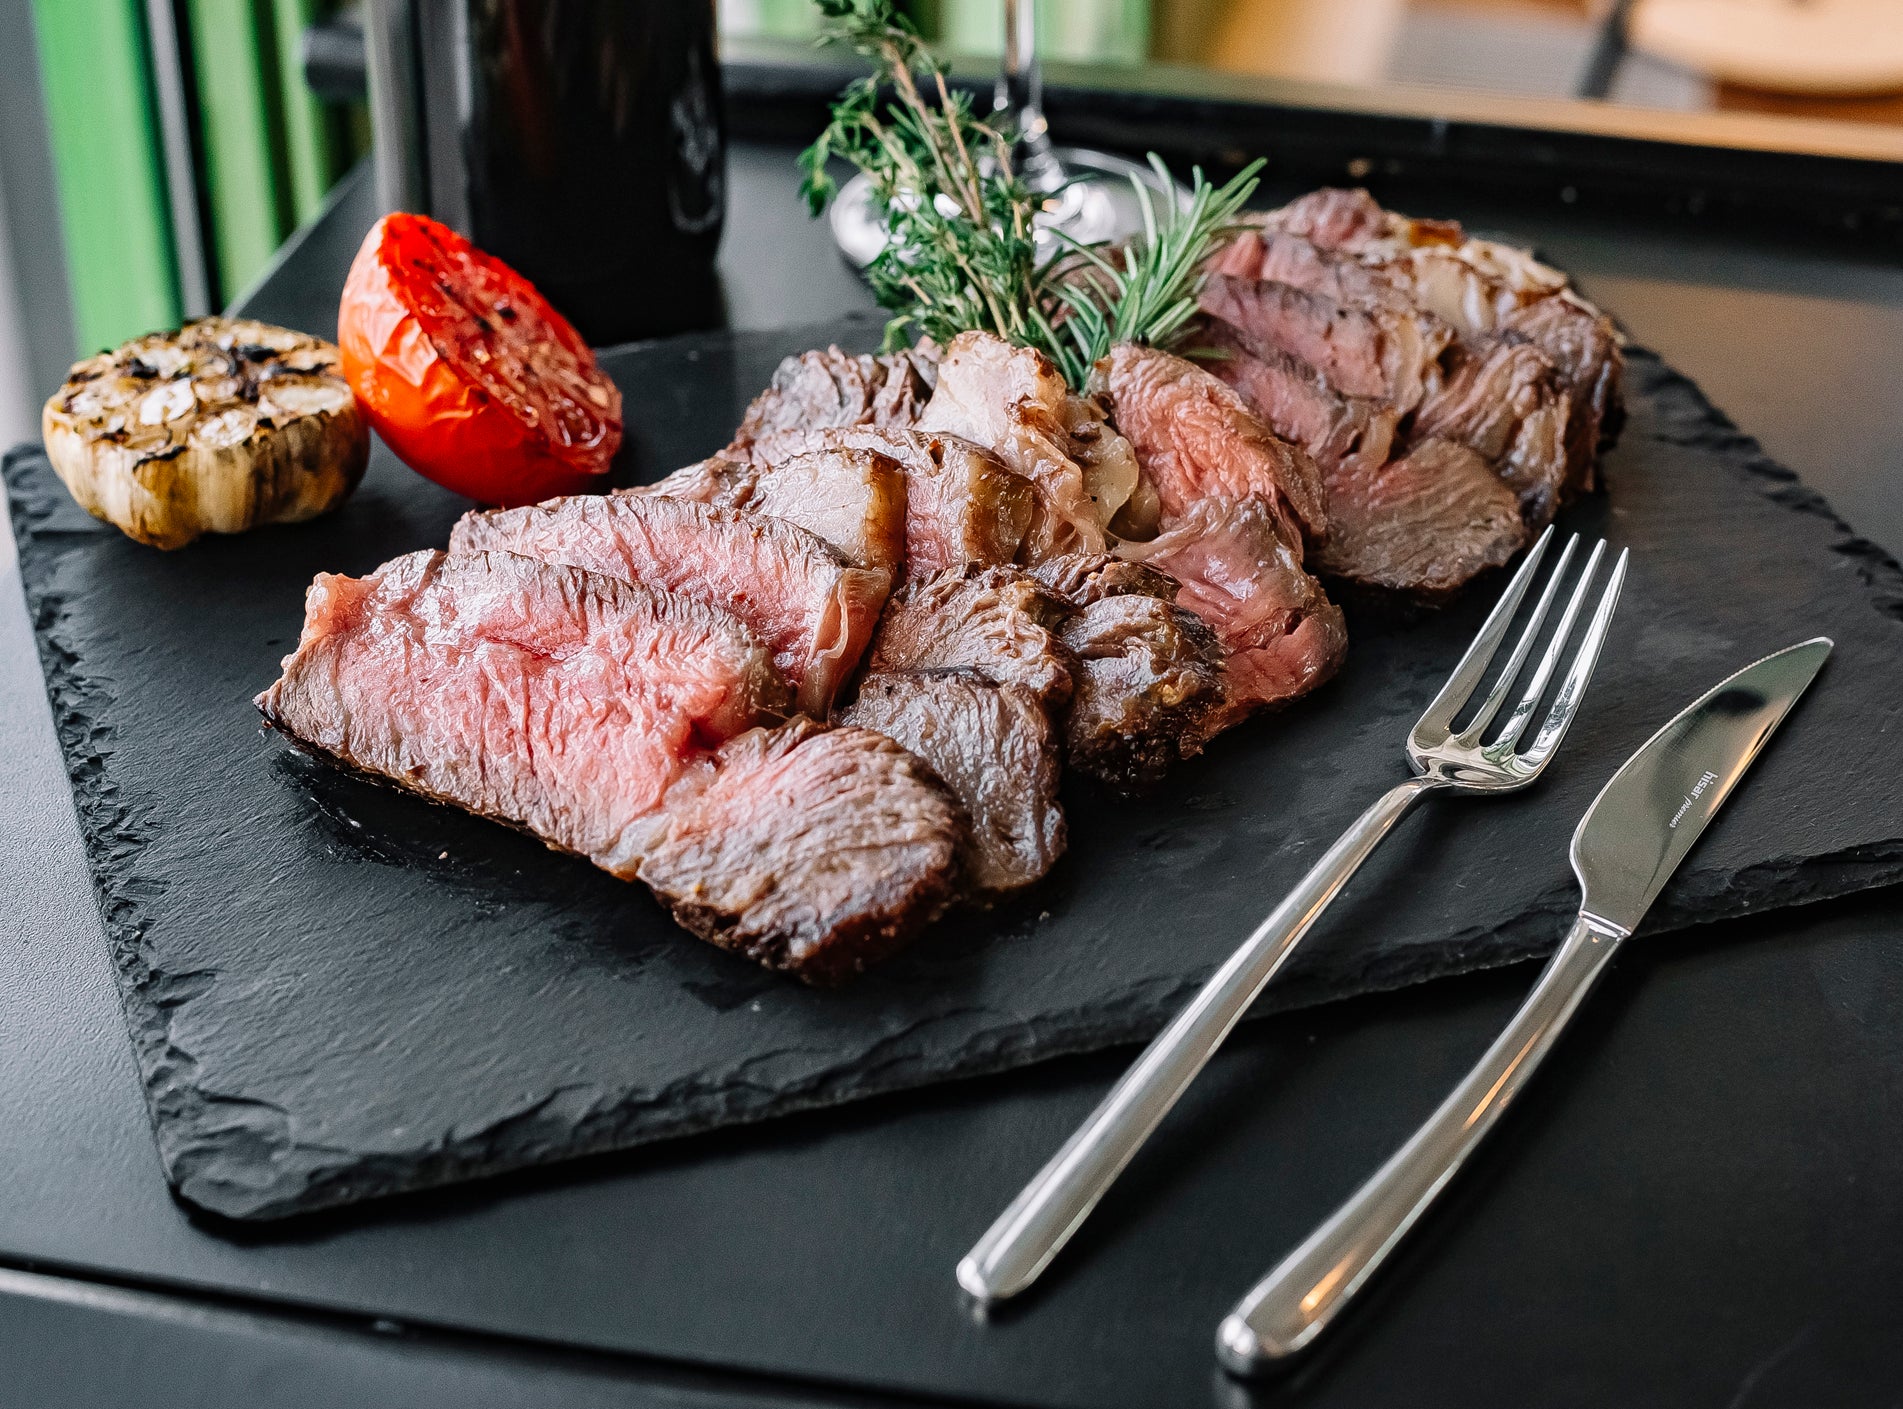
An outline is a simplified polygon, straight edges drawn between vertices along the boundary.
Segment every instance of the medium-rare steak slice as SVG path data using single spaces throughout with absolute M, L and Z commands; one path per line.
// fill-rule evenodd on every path
M 1105 423 L 1103 408 L 1092 399 L 1073 395 L 1055 366 L 1036 349 L 1016 346 L 990 333 L 965 332 L 952 341 L 939 365 L 936 390 L 917 421 L 918 430 L 948 433 L 972 442 L 996 456 L 1007 469 L 1031 482 L 1038 497 L 1024 547 L 1025 560 L 1035 562 L 1070 551 L 1101 551 L 1106 547 L 1105 529 L 1138 485 L 1137 462 L 1127 441 Z
M 1194 757 L 1221 726 L 1227 694 L 1224 650 L 1215 634 L 1193 613 L 1173 605 L 1169 598 L 1142 590 L 1094 597 L 1065 621 L 1061 637 L 1076 659 L 1073 696 L 1065 721 L 1066 756 L 1071 766 L 1123 791 L 1137 791 L 1155 784 L 1178 759 Z
M 1388 237 L 1395 217 L 1377 204 L 1365 189 L 1320 188 L 1260 217 L 1266 228 L 1303 237 L 1323 249 L 1362 249 Z M 1430 238 L 1437 229 L 1448 243 L 1459 243 L 1461 228 L 1452 222 L 1435 222 L 1430 230 L 1423 221 L 1423 238 Z
M 910 426 L 931 394 L 929 353 L 917 351 L 876 356 L 848 354 L 834 346 L 784 358 L 767 387 L 749 406 L 724 457 L 770 464 L 786 457 L 788 450 L 809 432 L 831 428 Z
M 1359 305 L 1274 280 L 1246 280 L 1218 273 L 1207 280 L 1197 302 L 1204 312 L 1314 367 L 1341 394 L 1378 400 L 1404 415 L 1415 408 L 1438 380 L 1438 360 L 1454 338 L 1453 328 L 1434 314 L 1385 300 Z
M 451 553 L 502 551 L 587 569 L 688 597 L 727 610 L 758 632 L 793 687 L 801 709 L 823 719 L 840 685 L 855 668 L 876 626 L 889 584 L 886 572 L 849 567 L 819 538 L 785 521 L 658 495 L 610 496 L 579 495 L 521 508 L 467 513 L 452 532 Z
M 1028 574 L 1014 567 L 970 565 L 912 582 L 890 598 L 868 656 L 868 674 L 972 669 L 995 683 L 1021 685 L 1047 707 L 1061 707 L 1071 698 L 1072 668 L 1058 635 L 1069 608 Z
M 1029 531 L 1037 504 L 1037 493 L 1029 481 L 1008 469 L 988 451 L 966 439 L 947 433 L 904 429 L 822 432 L 823 438 L 886 455 L 902 469 L 905 481 L 905 552 L 907 573 L 920 577 L 969 563 L 988 565 L 1014 561 Z
M 1152 542 L 1122 544 L 1118 553 L 1165 571 L 1182 585 L 1176 601 L 1209 625 L 1227 652 L 1224 681 L 1225 703 L 1210 729 L 1226 727 L 1257 708 L 1289 701 L 1322 684 L 1335 673 L 1347 648 L 1344 617 L 1304 568 L 1302 547 L 1270 505 L 1258 496 L 1232 501 L 1211 498 L 1199 501 Z
M 438 800 L 526 828 L 551 846 L 583 855 L 617 876 L 631 878 L 655 833 L 665 794 L 713 748 L 787 705 L 785 689 L 765 645 L 732 616 L 696 602 L 579 570 L 501 554 L 454 557 L 429 550 L 394 559 L 363 580 L 321 573 L 309 589 L 303 634 L 277 680 L 256 702 L 271 723 L 340 760 Z
M 1035 695 L 1018 685 L 997 685 L 970 670 L 873 675 L 863 679 L 856 701 L 837 715 L 840 722 L 872 729 L 891 738 L 929 765 L 961 804 L 972 828 L 963 870 L 968 881 L 984 893 L 999 894 L 1019 889 L 1042 877 L 1064 851 L 1067 827 L 1058 797 L 1060 770 L 1058 740 L 1047 712 Z
M 1305 451 L 1273 434 L 1247 406 L 1233 388 L 1180 357 L 1145 346 L 1123 342 L 1098 364 L 1095 375 L 1103 383 L 1118 426 L 1134 447 L 1145 478 L 1155 489 L 1167 522 L 1208 497 L 1237 501 L 1254 495 L 1273 508 L 1296 537 L 1320 538 L 1326 531 L 1325 501 L 1319 469 Z
M 1449 351 L 1447 381 L 1421 405 L 1410 433 L 1415 443 L 1438 439 L 1465 445 L 1487 460 L 1518 495 L 1523 520 L 1531 533 L 1543 529 L 1552 519 L 1568 486 L 1569 464 L 1566 440 L 1572 399 L 1546 355 L 1528 340 L 1513 334 L 1502 334 Z
M 783 519 L 821 538 L 856 567 L 884 570 L 896 579 L 904 567 L 907 523 L 906 475 L 896 461 L 874 448 L 829 443 L 830 432 L 786 438 L 787 456 L 774 462 L 732 460 L 718 456 L 677 471 L 654 484 L 619 493 L 671 497 Z
M 1344 462 L 1373 469 L 1387 460 L 1395 445 L 1400 417 L 1392 408 L 1376 400 L 1343 396 L 1313 367 L 1218 320 L 1210 320 L 1198 339 L 1223 354 L 1209 364 L 1211 373 L 1231 386 L 1271 431 L 1305 448 L 1325 475 Z
M 958 855 L 968 833 L 955 801 L 920 761 L 880 733 L 858 728 L 827 729 L 797 718 L 778 728 L 745 733 L 722 748 L 704 785 L 669 801 L 667 831 L 648 848 L 639 871 L 682 925 L 703 938 L 815 985 L 835 985 L 903 947 L 954 898 Z
M 1320 247 L 1302 235 L 1258 226 L 1243 230 L 1210 263 L 1210 273 L 1230 276 L 1243 282 L 1265 280 L 1290 285 L 1347 306 L 1412 310 L 1416 307 L 1404 287 L 1398 286 L 1379 265 L 1364 264 L 1355 255 Z
M 1480 572 L 1506 563 L 1527 540 L 1517 495 L 1480 457 L 1467 447 L 1432 439 L 1415 446 L 1407 455 L 1371 472 L 1342 473 L 1330 481 L 1330 536 L 1319 550 L 1318 571 L 1365 586 L 1401 592 L 1429 602 L 1445 598 Z

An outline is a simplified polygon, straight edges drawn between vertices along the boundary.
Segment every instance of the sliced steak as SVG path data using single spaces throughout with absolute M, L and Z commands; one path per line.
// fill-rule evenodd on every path
M 1566 277 L 1518 248 L 1471 237 L 1455 222 L 1417 220 L 1383 210 L 1364 191 L 1320 191 L 1261 217 L 1214 259 L 1205 303 L 1255 333 L 1243 295 L 1248 277 L 1279 280 L 1313 294 L 1379 312 L 1405 303 L 1435 315 L 1455 332 L 1388 467 L 1361 453 L 1343 453 L 1361 418 L 1314 395 L 1294 368 L 1240 358 L 1222 371 L 1276 429 L 1299 440 L 1315 454 L 1327 477 L 1331 535 L 1321 557 L 1325 572 L 1358 582 L 1393 587 L 1427 599 L 1438 598 L 1513 550 L 1500 495 L 1476 475 L 1473 455 L 1490 465 L 1514 492 L 1523 526 L 1519 541 L 1546 524 L 1567 497 L 1594 484 L 1595 458 L 1619 428 L 1622 366 L 1618 338 L 1609 320 L 1568 289 Z
M 654 482 L 613 491 L 615 495 L 630 496 L 653 495 L 681 499 L 720 507 L 743 508 L 759 476 L 759 470 L 748 461 L 732 459 L 719 454 L 685 466 Z
M 787 439 L 787 456 L 771 463 L 714 458 L 679 470 L 654 484 L 620 493 L 677 498 L 786 520 L 824 540 L 854 566 L 885 571 L 896 579 L 904 566 L 907 520 L 906 475 L 897 463 L 875 448 L 834 443 L 832 431 Z
M 1330 480 L 1330 536 L 1320 549 L 1318 571 L 1356 584 L 1400 592 L 1428 602 L 1443 599 L 1480 572 L 1506 563 L 1527 539 L 1517 494 L 1474 451 L 1448 441 L 1431 439 L 1414 447 L 1407 455 L 1373 471 L 1344 473 Z
M 1058 740 L 1047 712 L 1036 696 L 1018 685 L 996 685 L 971 670 L 875 675 L 864 678 L 855 703 L 838 713 L 839 722 L 879 731 L 924 761 L 959 800 L 972 827 L 963 871 L 970 883 L 985 893 L 999 894 L 1018 889 L 1042 877 L 1064 851 L 1067 827 L 1058 797 L 1060 770 Z
M 1365 264 L 1355 256 L 1335 249 L 1325 249 L 1300 234 L 1254 226 L 1241 232 L 1211 263 L 1211 272 L 1229 276 L 1245 284 L 1262 279 L 1289 285 L 1346 306 L 1411 310 L 1415 307 L 1408 294 L 1378 265 Z
M 995 683 L 1022 685 L 1048 707 L 1061 707 L 1072 695 L 1071 667 L 1058 636 L 1068 607 L 1023 571 L 1009 566 L 969 566 L 912 582 L 891 597 L 869 653 L 868 674 L 972 669 Z
M 916 577 L 971 563 L 986 565 L 1013 562 L 1026 538 L 1037 506 L 1037 493 L 1029 481 L 1009 470 L 990 452 L 954 434 L 915 430 L 864 430 L 826 433 L 829 438 L 883 453 L 904 471 L 906 503 L 904 541 L 907 572 Z
M 310 745 L 434 799 L 528 829 L 552 847 L 578 853 L 619 877 L 631 878 L 654 835 L 665 795 L 714 748 L 789 702 L 767 647 L 734 617 L 700 603 L 571 568 L 500 554 L 459 557 L 421 551 L 393 560 L 365 579 L 319 574 L 308 593 L 303 631 L 278 680 L 256 700 L 267 720 Z
M 770 464 L 786 456 L 789 442 L 796 443 L 809 432 L 832 428 L 910 426 L 932 393 L 926 374 L 930 359 L 913 352 L 877 356 L 848 354 L 833 346 L 785 358 L 776 370 L 767 389 L 751 402 L 724 457 Z
M 1505 333 L 1455 349 L 1448 355 L 1449 373 L 1443 386 L 1423 402 L 1410 433 L 1416 442 L 1446 440 L 1467 446 L 1489 462 L 1519 497 L 1523 522 L 1535 533 L 1551 521 L 1568 486 L 1569 466 L 1566 439 L 1572 399 L 1547 356 L 1529 340 Z
M 1265 227 L 1303 237 L 1323 249 L 1360 249 L 1389 238 L 1395 217 L 1377 204 L 1365 189 L 1321 188 L 1261 217 Z M 1459 225 L 1437 221 L 1433 225 L 1457 243 L 1460 237 Z
M 953 899 L 966 828 L 956 803 L 922 763 L 882 734 L 859 728 L 827 729 L 797 718 L 778 728 L 744 733 L 720 750 L 709 779 L 669 800 L 666 832 L 649 846 L 639 871 L 684 927 L 707 940 L 815 985 L 835 985 L 903 947 Z
M 1200 339 L 1223 354 L 1209 364 L 1212 373 L 1235 389 L 1249 407 L 1274 433 L 1305 448 L 1325 474 L 1344 463 L 1374 468 L 1388 460 L 1396 442 L 1399 414 L 1380 401 L 1344 396 L 1310 365 L 1251 337 L 1227 323 L 1211 319 Z
M 1345 623 L 1341 613 L 1304 568 L 1302 547 L 1267 501 L 1255 497 L 1232 501 L 1211 498 L 1198 502 L 1152 542 L 1121 544 L 1119 553 L 1162 570 L 1182 585 L 1176 601 L 1207 623 L 1227 651 L 1224 706 L 1211 727 L 1225 727 L 1258 708 L 1292 700 L 1326 681 L 1337 670 L 1346 648 Z
M 1225 653 L 1217 637 L 1198 616 L 1176 604 L 1179 582 L 1155 566 L 1106 554 L 1080 554 L 1058 559 L 1034 569 L 1036 577 L 1075 608 L 1063 625 L 1061 637 L 1075 659 L 1073 699 L 1064 725 L 1070 765 L 1124 791 L 1140 790 L 1158 781 L 1174 760 L 1195 756 L 1219 727 L 1225 695 Z
M 1517 247 L 1468 236 L 1456 222 L 1417 220 L 1381 209 L 1365 191 L 1321 190 L 1259 218 L 1263 229 L 1240 237 L 1219 256 L 1215 266 L 1229 273 L 1250 273 L 1316 287 L 1304 269 L 1358 267 L 1362 272 L 1348 278 L 1375 282 L 1446 319 L 1465 338 L 1479 338 L 1502 330 L 1521 332 L 1545 351 L 1574 397 L 1572 440 L 1599 450 L 1601 436 L 1617 430 L 1621 365 L 1617 334 L 1604 314 L 1570 290 L 1566 276 Z
M 898 468 L 904 480 L 904 518 L 901 538 L 905 568 L 917 576 L 968 563 L 992 564 L 1012 561 L 1018 554 L 1037 510 L 1037 492 L 1029 482 L 1006 468 L 988 451 L 957 435 L 900 428 L 861 428 L 813 432 L 804 443 L 813 448 L 845 447 L 887 458 Z
M 1127 441 L 1107 425 L 1102 408 L 1089 398 L 1074 396 L 1054 365 L 1037 350 L 1016 346 L 990 333 L 966 332 L 953 339 L 939 365 L 936 391 L 917 421 L 919 430 L 949 433 L 980 446 L 1033 486 L 1038 497 L 1024 546 L 1024 558 L 1032 563 L 1069 551 L 1103 551 L 1106 527 L 1137 486 L 1137 462 Z
M 1103 598 L 1128 595 L 1146 595 L 1173 602 L 1177 594 L 1179 584 L 1158 569 L 1109 554 L 1077 554 L 1054 559 L 1031 570 L 1032 575 L 1058 596 L 1077 606 L 1086 606 Z
M 1065 721 L 1066 756 L 1071 766 L 1123 791 L 1137 791 L 1155 784 L 1177 760 L 1195 756 L 1220 727 L 1226 695 L 1225 652 L 1214 633 L 1195 614 L 1172 604 L 1168 597 L 1139 591 L 1098 597 L 1081 606 L 1064 624 L 1062 638 L 1076 660 L 1073 697 Z
M 785 521 L 656 495 L 610 496 L 581 495 L 516 509 L 471 512 L 458 522 L 450 540 L 452 554 L 499 551 L 582 568 L 692 598 L 729 611 L 760 634 L 794 688 L 801 709 L 823 719 L 840 685 L 856 666 L 878 622 L 890 580 L 886 572 L 849 567 L 819 538 Z
M 1567 291 L 1531 302 L 1509 313 L 1500 324 L 1505 332 L 1525 337 L 1541 348 L 1556 368 L 1572 399 L 1565 437 L 1568 466 L 1567 491 L 1588 491 L 1595 487 L 1597 457 L 1615 441 L 1624 421 L 1622 390 L 1624 360 L 1617 331 L 1607 316 Z
M 1247 406 L 1235 390 L 1179 356 L 1127 342 L 1116 346 L 1096 368 L 1119 427 L 1134 447 L 1145 478 L 1155 488 L 1167 522 L 1208 497 L 1235 500 L 1256 496 L 1273 507 L 1295 536 L 1321 537 L 1327 526 L 1320 472 L 1307 452 L 1273 434 Z
M 1438 380 L 1438 360 L 1453 339 L 1453 328 L 1429 311 L 1386 300 L 1359 305 L 1274 280 L 1243 280 L 1224 273 L 1208 278 L 1198 300 L 1204 312 L 1315 368 L 1342 395 L 1378 400 L 1403 415 L 1415 408 Z

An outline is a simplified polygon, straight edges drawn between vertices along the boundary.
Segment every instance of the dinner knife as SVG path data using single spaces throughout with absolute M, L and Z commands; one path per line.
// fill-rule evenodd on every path
M 1595 799 L 1574 833 L 1570 857 L 1583 894 L 1578 917 L 1522 1007 L 1471 1072 L 1414 1136 L 1342 1207 L 1249 1292 L 1221 1324 L 1217 1338 L 1218 1360 L 1233 1373 L 1249 1376 L 1276 1367 L 1312 1344 L 1366 1282 L 1446 1185 L 1538 1066 L 1592 986 L 1825 661 L 1834 643 L 1821 636 L 1768 656 L 1726 679 L 1671 720 L 1621 767 Z

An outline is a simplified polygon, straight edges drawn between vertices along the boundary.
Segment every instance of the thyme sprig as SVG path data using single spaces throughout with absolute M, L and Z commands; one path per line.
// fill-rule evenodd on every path
M 1011 135 L 1005 128 L 973 116 L 969 95 L 950 88 L 943 70 L 906 19 L 886 0 L 816 0 L 829 22 L 824 39 L 845 43 L 874 62 L 875 73 L 850 83 L 833 106 L 829 125 L 801 157 L 802 193 L 814 215 L 837 193 L 826 165 L 840 156 L 866 174 L 889 239 L 866 273 L 878 302 L 894 314 L 887 326 L 888 345 L 922 334 L 942 343 L 966 329 L 985 329 L 1016 342 L 1042 345 L 1051 331 L 1039 325 L 1046 296 L 1039 283 L 1039 255 L 1032 222 L 1038 203 L 1011 168 Z M 880 110 L 879 90 L 888 83 L 896 99 Z
M 849 84 L 833 105 L 828 127 L 800 157 L 802 194 L 814 216 L 838 193 L 827 165 L 840 157 L 866 174 L 888 241 L 865 272 L 875 297 L 891 314 L 885 333 L 889 350 L 921 335 L 943 344 L 964 330 L 984 330 L 1046 353 L 1075 390 L 1084 390 L 1095 362 L 1123 339 L 1177 347 L 1189 332 L 1207 256 L 1234 230 L 1237 214 L 1255 190 L 1259 161 L 1218 189 L 1196 169 L 1187 202 L 1158 204 L 1146 183 L 1134 182 L 1144 217 L 1144 234 L 1118 252 L 1061 238 L 1040 248 L 1035 221 L 1046 197 L 1032 192 L 1012 169 L 1009 125 L 973 115 L 969 96 L 949 86 L 946 72 L 890 0 L 815 0 L 828 22 L 822 41 L 845 43 L 873 63 L 874 72 Z M 1177 189 L 1160 158 L 1149 157 L 1165 191 Z M 881 107 L 880 94 L 889 85 L 893 98 Z

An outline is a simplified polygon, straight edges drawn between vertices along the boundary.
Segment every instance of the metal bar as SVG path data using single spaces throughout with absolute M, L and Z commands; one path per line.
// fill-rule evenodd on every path
M 182 317 L 188 319 L 209 315 L 214 306 L 211 257 L 202 212 L 203 190 L 192 130 L 192 107 L 175 0 L 144 0 L 163 167 Z
M 1576 88 L 1576 94 L 1580 99 L 1597 100 L 1607 99 L 1629 49 L 1629 30 L 1631 0 L 1615 0 L 1602 21 Z
M 381 210 L 427 210 L 429 190 L 427 155 L 423 148 L 420 111 L 417 42 L 413 5 L 409 0 L 365 0 L 364 22 L 369 102 L 374 135 L 372 155 L 378 205 Z

